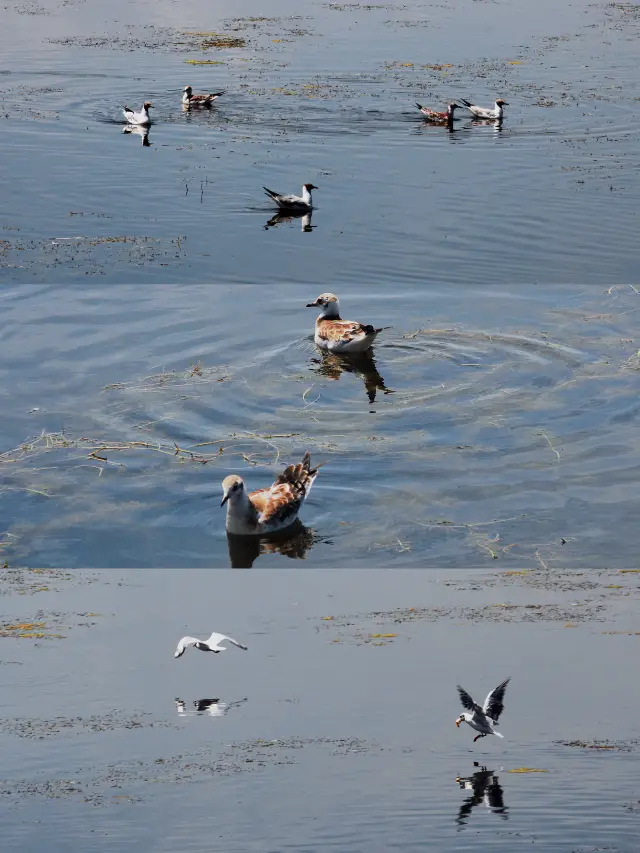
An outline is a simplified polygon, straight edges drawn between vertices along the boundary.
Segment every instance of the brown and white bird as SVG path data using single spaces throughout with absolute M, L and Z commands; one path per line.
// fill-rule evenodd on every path
M 455 110 L 460 108 L 459 104 L 452 102 L 448 104 L 446 112 L 440 112 L 432 110 L 416 102 L 416 105 L 426 120 L 432 123 L 439 124 L 449 124 L 453 122 Z
M 297 521 L 298 513 L 317 476 L 319 467 L 311 468 L 310 455 L 307 450 L 301 463 L 289 465 L 276 479 L 270 487 L 248 493 L 241 476 L 231 475 L 225 478 L 222 483 L 223 495 L 221 506 L 227 504 L 226 529 L 228 533 L 239 535 L 262 535 L 286 529 Z
M 340 309 L 338 297 L 331 293 L 322 293 L 313 303 L 308 303 L 306 307 L 320 307 L 320 313 L 316 319 L 314 339 L 317 346 L 334 353 L 362 353 L 369 349 L 380 332 L 391 327 L 376 327 L 352 321 L 344 320 L 340 317 Z
M 183 91 L 182 102 L 184 106 L 203 107 L 210 107 L 216 99 L 225 93 L 223 92 L 212 93 L 206 94 L 192 94 L 192 86 L 185 86 Z

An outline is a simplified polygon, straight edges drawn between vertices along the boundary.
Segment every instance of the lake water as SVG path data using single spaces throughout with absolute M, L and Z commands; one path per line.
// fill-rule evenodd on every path
M 545 572 L 399 571 L 254 572 L 197 571 L 4 572 L 0 581 L 0 681 L 2 688 L 0 803 L 4 850 L 12 853 L 112 851 L 364 851 L 560 851 L 636 853 L 639 813 L 637 705 L 638 574 Z M 460 711 L 455 685 L 460 682 L 477 700 L 511 674 L 500 725 L 504 738 L 472 742 L 472 730 L 453 725 Z M 184 633 L 207 636 L 212 629 L 228 631 L 249 647 L 215 656 L 192 650 L 174 661 L 174 646 Z
M 637 208 L 640 150 L 636 132 L 640 87 L 637 75 L 638 6 L 624 4 L 493 2 L 382 4 L 263 3 L 79 2 L 21 2 L 2 10 L 0 88 L 3 155 L 0 161 L 0 391 L 3 415 L 0 497 L 0 552 L 10 565 L 64 566 L 465 566 L 496 562 L 516 566 L 625 567 L 636 561 L 637 479 Z M 263 487 L 308 448 L 323 466 L 293 541 L 242 546 L 227 542 L 219 502 L 222 477 L 240 471 L 251 488 Z M 313 315 L 303 307 L 325 289 L 339 293 L 345 317 L 393 327 L 380 335 L 372 359 L 349 363 L 321 356 L 312 344 Z M 489 105 L 498 94 L 510 102 L 501 128 L 458 121 L 453 132 L 424 124 L 413 102 L 437 106 L 459 96 Z M 261 186 L 295 192 L 306 179 L 318 185 L 311 231 L 298 220 L 269 225 L 273 213 Z M 138 106 L 147 97 L 155 104 L 148 139 L 122 132 L 121 103 Z M 187 115 L 180 107 L 183 85 L 226 93 L 214 110 Z M 213 31 L 245 41 L 239 48 L 206 48 Z

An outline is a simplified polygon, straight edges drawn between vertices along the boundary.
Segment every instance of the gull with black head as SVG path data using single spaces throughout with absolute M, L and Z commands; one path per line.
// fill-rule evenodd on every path
M 462 722 L 466 723 L 480 734 L 474 737 L 474 742 L 481 738 L 492 734 L 502 739 L 504 735 L 494 730 L 504 709 L 504 694 L 511 678 L 507 678 L 487 695 L 483 706 L 476 704 L 470 695 L 459 684 L 457 688 L 461 702 L 467 713 L 462 713 L 456 721 L 456 726 L 459 727 Z

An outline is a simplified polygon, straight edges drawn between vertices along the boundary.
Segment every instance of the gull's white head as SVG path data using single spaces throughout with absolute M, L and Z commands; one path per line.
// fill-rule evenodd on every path
M 229 475 L 222 481 L 223 497 L 221 504 L 222 506 L 229 501 L 233 504 L 244 499 L 244 484 L 242 478 L 236 475 Z
M 337 296 L 331 293 L 322 293 L 314 302 L 306 304 L 306 307 L 320 307 L 320 317 L 327 319 L 332 318 L 336 319 L 339 318 L 339 301 Z
M 463 712 L 456 720 L 456 727 L 459 727 L 462 722 L 468 722 L 467 718 L 472 716 L 468 714 Z

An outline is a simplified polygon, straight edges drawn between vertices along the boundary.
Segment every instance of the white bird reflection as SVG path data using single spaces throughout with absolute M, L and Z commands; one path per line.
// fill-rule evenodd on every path
M 181 717 L 188 717 L 206 714 L 212 717 L 222 717 L 231 709 L 240 705 L 249 700 L 247 698 L 228 703 L 222 702 L 219 698 L 203 699 L 197 699 L 192 702 L 193 709 L 182 699 L 177 698 L 174 700 L 177 713 Z
M 127 125 L 122 128 L 122 134 L 134 134 L 140 136 L 144 147 L 150 147 L 151 143 L 148 138 L 149 134 L 149 127 L 147 126 Z
M 291 559 L 305 559 L 307 553 L 318 539 L 315 531 L 303 525 L 298 519 L 284 531 L 263 536 L 240 536 L 227 533 L 228 550 L 231 568 L 251 568 L 260 555 L 272 554 L 279 554 Z
M 295 211 L 283 211 L 277 213 L 268 220 L 264 227 L 266 230 L 284 223 L 290 223 L 297 219 L 301 220 L 301 231 L 304 233 L 310 233 L 316 226 L 311 225 L 312 216 L 311 212 L 304 213 Z
M 470 777 L 456 777 L 456 781 L 462 790 L 471 791 L 471 795 L 463 802 L 459 809 L 456 822 L 461 829 L 465 825 L 474 807 L 484 802 L 486 808 L 492 812 L 501 816 L 504 820 L 508 820 L 507 809 L 504 803 L 504 794 L 503 789 L 494 770 L 489 770 L 484 766 L 480 766 L 478 762 L 474 762 L 474 767 L 479 767 L 478 771 L 474 772 Z

